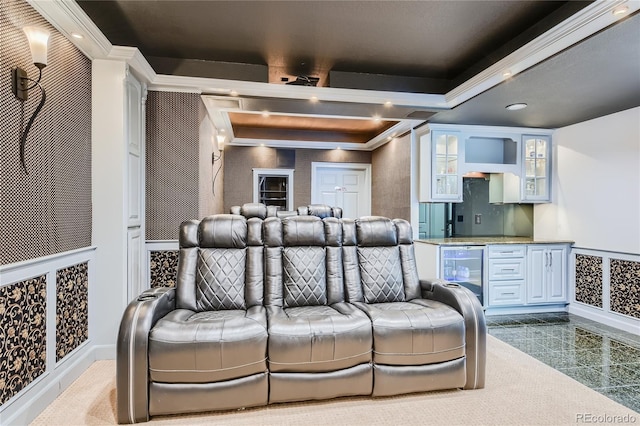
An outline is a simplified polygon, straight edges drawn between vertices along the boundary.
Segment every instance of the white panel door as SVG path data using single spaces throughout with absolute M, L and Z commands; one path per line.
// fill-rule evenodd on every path
M 529 246 L 527 258 L 527 270 L 528 272 L 526 277 L 527 289 L 527 303 L 537 303 L 546 302 L 546 294 L 545 290 L 548 265 L 548 257 L 544 246 Z
M 566 275 L 567 271 L 566 259 L 567 259 L 565 247 L 550 247 L 548 251 L 549 267 L 549 271 L 547 288 L 548 292 L 547 297 L 547 301 L 552 302 L 563 302 L 567 300 L 566 289 Z
M 343 217 L 348 218 L 355 218 L 370 215 L 371 204 L 370 195 L 370 184 L 367 180 L 367 173 L 365 169 L 352 168 L 348 167 L 343 168 L 337 167 L 317 167 L 315 175 L 315 180 L 312 184 L 312 189 L 313 193 L 312 202 L 326 204 L 335 207 L 341 207 L 343 210 Z

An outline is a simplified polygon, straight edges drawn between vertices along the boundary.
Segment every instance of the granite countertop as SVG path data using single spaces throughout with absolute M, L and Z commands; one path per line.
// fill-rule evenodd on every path
M 457 237 L 455 238 L 446 238 L 418 239 L 414 241 L 416 242 L 435 245 L 478 245 L 501 244 L 551 244 L 555 243 L 562 244 L 573 244 L 575 241 L 563 240 L 541 239 L 534 239 L 530 237 Z

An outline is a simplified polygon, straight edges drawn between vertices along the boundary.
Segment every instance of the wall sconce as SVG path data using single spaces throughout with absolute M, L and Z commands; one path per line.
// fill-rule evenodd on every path
M 225 139 L 226 139 L 224 135 L 219 134 L 215 137 L 217 138 L 217 142 L 218 150 L 220 151 L 224 151 Z
M 25 147 L 27 136 L 34 121 L 44 104 L 46 99 L 46 93 L 44 89 L 40 84 L 42 76 L 42 70 L 47 64 L 47 44 L 50 33 L 46 30 L 41 28 L 28 26 L 23 28 L 29 42 L 33 62 L 40 72 L 37 80 L 30 78 L 24 69 L 17 67 L 12 69 L 12 91 L 16 98 L 22 102 L 26 101 L 28 97 L 28 91 L 36 87 L 41 90 L 41 100 L 28 122 L 20 137 L 20 160 L 25 173 L 28 174 L 25 161 Z M 29 82 L 34 82 L 30 87 Z

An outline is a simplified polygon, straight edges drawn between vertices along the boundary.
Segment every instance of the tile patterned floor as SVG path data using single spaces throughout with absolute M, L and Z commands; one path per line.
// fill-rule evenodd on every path
M 591 388 L 631 409 L 640 413 L 640 337 L 581 317 L 565 313 L 549 313 L 541 314 L 487 316 L 487 322 L 489 334 L 526 353 Z

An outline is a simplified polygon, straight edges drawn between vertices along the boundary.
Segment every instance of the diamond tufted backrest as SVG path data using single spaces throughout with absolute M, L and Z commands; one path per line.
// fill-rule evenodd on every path
M 262 220 L 258 218 L 247 219 L 239 215 L 226 214 L 209 216 L 201 221 L 191 221 L 182 223 L 180 233 L 180 249 L 177 286 L 177 307 L 199 312 L 215 310 L 246 309 L 252 306 L 261 305 L 263 301 L 263 255 Z
M 294 216 L 281 219 L 276 217 L 268 218 L 264 221 L 266 284 L 265 304 L 285 308 L 291 307 L 332 304 L 344 300 L 341 252 L 340 248 L 342 236 L 340 221 L 335 218 L 321 219 L 315 216 Z
M 364 217 L 354 221 L 343 219 L 343 254 L 347 300 L 354 302 L 376 303 L 404 301 L 420 297 L 420 288 L 414 254 L 411 227 L 407 221 L 400 219 L 391 220 L 383 217 Z

